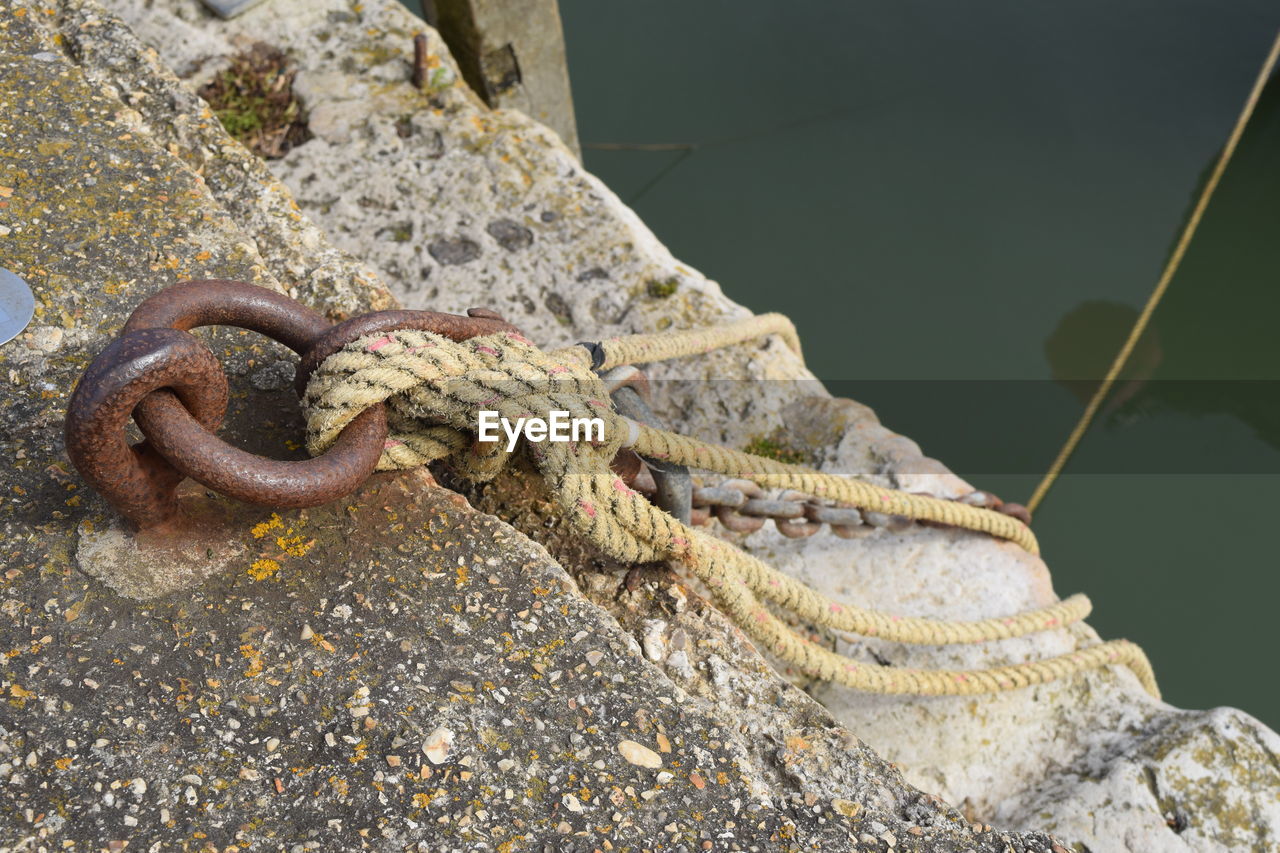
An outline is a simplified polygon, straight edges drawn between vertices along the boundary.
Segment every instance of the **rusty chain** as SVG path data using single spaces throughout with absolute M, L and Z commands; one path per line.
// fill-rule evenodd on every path
M 748 480 L 729 480 L 714 486 L 694 486 L 692 494 L 692 524 L 706 526 L 713 518 L 730 531 L 742 533 L 757 532 L 772 518 L 779 533 L 788 538 L 802 539 L 814 535 L 826 524 L 836 536 L 847 539 L 859 538 L 881 528 L 897 532 L 919 522 L 900 516 L 862 510 L 819 501 L 794 490 L 783 490 L 770 497 L 756 484 Z M 956 499 L 961 502 L 1002 512 L 1029 523 L 1030 515 L 1022 505 L 1004 502 L 990 492 L 974 491 Z
M 686 469 L 666 461 L 644 458 L 636 471 L 630 474 L 628 483 L 674 517 L 697 526 L 706 526 L 713 518 L 731 532 L 747 534 L 757 532 L 772 518 L 779 533 L 788 538 L 801 539 L 811 537 L 827 524 L 835 535 L 845 539 L 859 538 L 881 528 L 897 532 L 917 523 L 904 517 L 831 504 L 793 490 L 782 490 L 770 495 L 751 480 L 731 479 L 714 486 L 705 486 L 694 482 Z M 607 372 L 602 376 L 618 410 L 629 417 L 657 426 L 662 426 L 650 408 L 651 384 L 643 372 L 628 364 Z M 1005 502 L 990 492 L 976 490 L 955 499 L 963 503 L 1004 513 L 1030 524 L 1030 512 L 1020 504 Z

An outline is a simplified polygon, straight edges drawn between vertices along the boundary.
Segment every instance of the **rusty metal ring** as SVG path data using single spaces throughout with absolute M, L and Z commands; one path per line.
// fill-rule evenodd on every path
M 610 468 L 627 486 L 643 493 L 645 489 L 637 488 L 637 481 L 644 467 L 644 463 L 640 456 L 630 449 L 621 448 L 615 455 L 610 464 Z M 656 491 L 656 486 L 650 477 L 646 485 L 650 486 L 647 497 Z
M 67 454 L 86 481 L 137 527 L 153 527 L 171 520 L 178 511 L 174 491 L 183 478 L 148 441 L 129 446 L 125 433 L 126 424 L 139 402 L 152 396 L 168 400 L 201 428 L 216 429 L 223 419 L 228 399 L 228 383 L 216 358 L 204 344 L 185 331 L 173 329 L 143 329 L 127 333 L 113 341 L 96 357 L 79 381 L 70 399 L 64 431 Z
M 232 447 L 203 426 L 171 397 L 155 393 L 139 401 L 134 413 L 139 428 L 174 469 L 224 494 L 250 503 L 286 507 L 316 506 L 355 490 L 375 469 L 387 436 L 385 409 L 375 405 L 346 426 L 334 446 L 317 458 L 301 461 L 277 461 Z M 287 296 L 248 283 L 223 280 L 197 280 L 168 287 L 141 303 L 126 323 L 125 332 L 166 327 L 183 330 L 210 325 L 230 325 L 259 332 L 302 354 L 331 326 L 324 316 Z
M 251 503 L 287 508 L 314 507 L 352 492 L 373 473 L 384 448 L 388 430 L 385 408 L 379 404 L 360 413 L 342 430 L 334 444 L 318 457 L 294 461 L 275 460 L 233 447 L 197 422 L 173 395 L 153 394 L 140 401 L 133 415 L 140 429 L 160 454 L 181 473 L 225 495 Z
M 224 280 L 194 280 L 180 283 L 166 288 L 149 297 L 136 308 L 124 326 L 123 333 L 149 328 L 172 328 L 186 331 L 197 327 L 215 325 L 235 326 L 257 332 L 273 339 L 301 355 L 332 325 L 323 315 L 285 295 L 248 283 Z
M 364 336 L 404 329 L 430 332 L 455 341 L 463 341 L 475 337 L 503 332 L 522 334 L 519 328 L 495 315 L 494 311 L 482 310 L 471 316 L 466 316 L 418 310 L 388 310 L 361 315 L 325 329 L 316 335 L 302 355 L 295 377 L 295 389 L 301 397 L 313 372 L 325 359 L 351 342 Z
M 226 380 L 212 353 L 186 332 L 198 326 L 227 325 L 259 332 L 298 352 L 308 366 L 298 385 L 304 388 L 306 376 L 331 350 L 360 335 L 397 328 L 421 328 L 459 340 L 488 333 L 519 330 L 487 309 L 474 310 L 471 317 L 416 311 L 376 312 L 333 327 L 323 315 L 282 294 L 244 282 L 220 280 L 183 281 L 154 294 L 136 308 L 118 339 L 95 360 L 78 385 L 66 426 L 67 444 L 76 468 L 138 527 L 153 527 L 173 519 L 177 513 L 175 490 L 185 474 L 222 493 L 249 502 L 282 507 L 314 506 L 355 490 L 375 469 L 388 435 L 384 406 L 372 406 L 344 428 L 335 444 L 321 456 L 306 461 L 276 461 L 234 448 L 215 436 L 227 402 Z M 123 426 L 131 413 L 148 441 L 131 450 L 123 440 Z
M 863 526 L 862 513 L 856 507 L 848 506 L 829 506 L 813 503 L 806 505 L 805 517 L 813 522 L 835 526 Z

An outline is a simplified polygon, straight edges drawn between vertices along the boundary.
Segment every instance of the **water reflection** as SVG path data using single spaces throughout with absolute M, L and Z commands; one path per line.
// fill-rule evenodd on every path
M 1092 300 L 1083 303 L 1063 317 L 1045 344 L 1045 351 L 1054 381 L 1069 391 L 1084 406 L 1090 401 L 1137 320 L 1139 312 L 1131 306 L 1110 301 Z M 1148 326 L 1127 361 L 1123 371 L 1098 415 L 1098 422 L 1105 422 L 1119 408 L 1134 398 L 1146 385 L 1162 359 L 1163 353 L 1155 326 Z
M 1275 331 L 1280 319 L 1280 161 L 1280 83 L 1272 79 L 1177 274 L 1094 423 L 1113 430 L 1171 416 L 1229 415 L 1248 427 L 1269 448 L 1280 451 L 1280 336 Z M 1053 379 L 1085 405 L 1134 325 L 1139 310 L 1130 305 L 1104 300 L 1086 300 L 1061 318 L 1044 346 Z M 1257 459 L 1255 470 L 1275 470 L 1271 459 Z M 1214 163 L 1212 159 L 1201 176 L 1202 185 Z

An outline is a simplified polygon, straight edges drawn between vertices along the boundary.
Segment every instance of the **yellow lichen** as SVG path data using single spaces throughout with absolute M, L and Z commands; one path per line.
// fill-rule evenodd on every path
M 244 672 L 245 677 L 253 677 L 262 673 L 264 669 L 264 665 L 261 659 L 261 652 L 251 644 L 245 644 L 238 647 L 241 653 L 249 662 L 249 664 Z
M 255 539 L 260 539 L 267 535 L 270 531 L 284 528 L 283 521 L 278 513 L 273 513 L 269 519 L 256 525 L 251 529 L 251 533 Z
M 248 575 L 255 580 L 259 581 L 264 580 L 273 576 L 279 571 L 280 565 L 277 561 L 267 558 L 255 560 L 248 569 Z
M 315 539 L 304 541 L 301 535 L 286 536 L 288 535 L 284 535 L 276 537 L 276 544 L 284 553 L 290 556 L 297 557 L 305 556 L 316 543 Z

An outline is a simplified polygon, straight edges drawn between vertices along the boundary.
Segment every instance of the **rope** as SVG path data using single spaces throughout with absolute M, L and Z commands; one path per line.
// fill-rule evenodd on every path
M 683 435 L 638 424 L 639 436 L 634 448 L 643 456 L 673 461 L 679 464 L 752 480 L 764 487 L 792 489 L 814 497 L 831 499 L 868 510 L 982 532 L 1011 541 L 1033 554 L 1039 554 L 1038 542 L 1029 527 L 1011 516 L 970 505 L 880 487 L 857 480 L 832 475 L 700 441 Z
M 607 370 L 620 366 L 705 354 L 714 350 L 770 335 L 778 335 L 797 356 L 802 356 L 798 335 L 791 321 L 782 314 L 770 313 L 703 329 L 651 334 L 640 334 L 609 339 L 593 344 L 584 344 L 556 351 L 553 356 L 586 364 L 596 370 Z
M 1027 508 L 1034 513 L 1076 449 L 1148 325 L 1152 316 L 1178 269 L 1222 176 L 1253 113 L 1280 54 L 1280 33 L 1279 31 L 1247 99 L 1205 185 L 1153 290 L 1116 357 L 1057 456 L 1028 501 Z
M 1056 657 L 983 670 L 925 670 L 871 666 L 817 645 L 781 621 L 763 602 L 769 601 L 810 624 L 910 644 L 948 645 L 1008 639 L 1075 623 L 1088 616 L 1091 605 L 1085 596 L 1074 596 L 1050 606 L 1002 618 L 968 621 L 904 618 L 839 602 L 780 572 L 730 544 L 680 522 L 653 506 L 614 474 L 608 465 L 621 446 L 633 446 L 642 455 L 673 459 L 702 469 L 749 478 L 765 487 L 784 486 L 869 509 L 950 524 L 1007 538 L 1034 553 L 1035 539 L 1021 522 L 990 510 L 888 490 L 727 449 L 631 421 L 612 410 L 604 383 L 591 369 L 702 352 L 776 332 L 798 349 L 793 327 L 781 315 L 768 315 L 702 331 L 620 338 L 544 354 L 519 335 L 504 333 L 457 343 L 429 333 L 403 330 L 360 338 L 327 358 L 313 373 L 303 399 L 309 452 L 322 453 L 349 421 L 370 405 L 386 402 L 391 430 L 380 469 L 408 468 L 447 457 L 468 477 L 481 482 L 499 472 L 509 456 L 500 446 L 471 442 L 480 409 L 492 410 L 509 422 L 562 410 L 571 418 L 601 418 L 605 437 L 595 443 L 540 442 L 523 445 L 567 517 L 599 550 L 624 563 L 677 560 L 706 584 L 718 605 L 749 635 L 777 657 L 805 673 L 860 690 L 885 694 L 970 695 L 1039 684 L 1112 663 L 1130 666 L 1149 693 L 1159 695 L 1150 666 L 1139 647 L 1125 641 L 1106 642 Z

